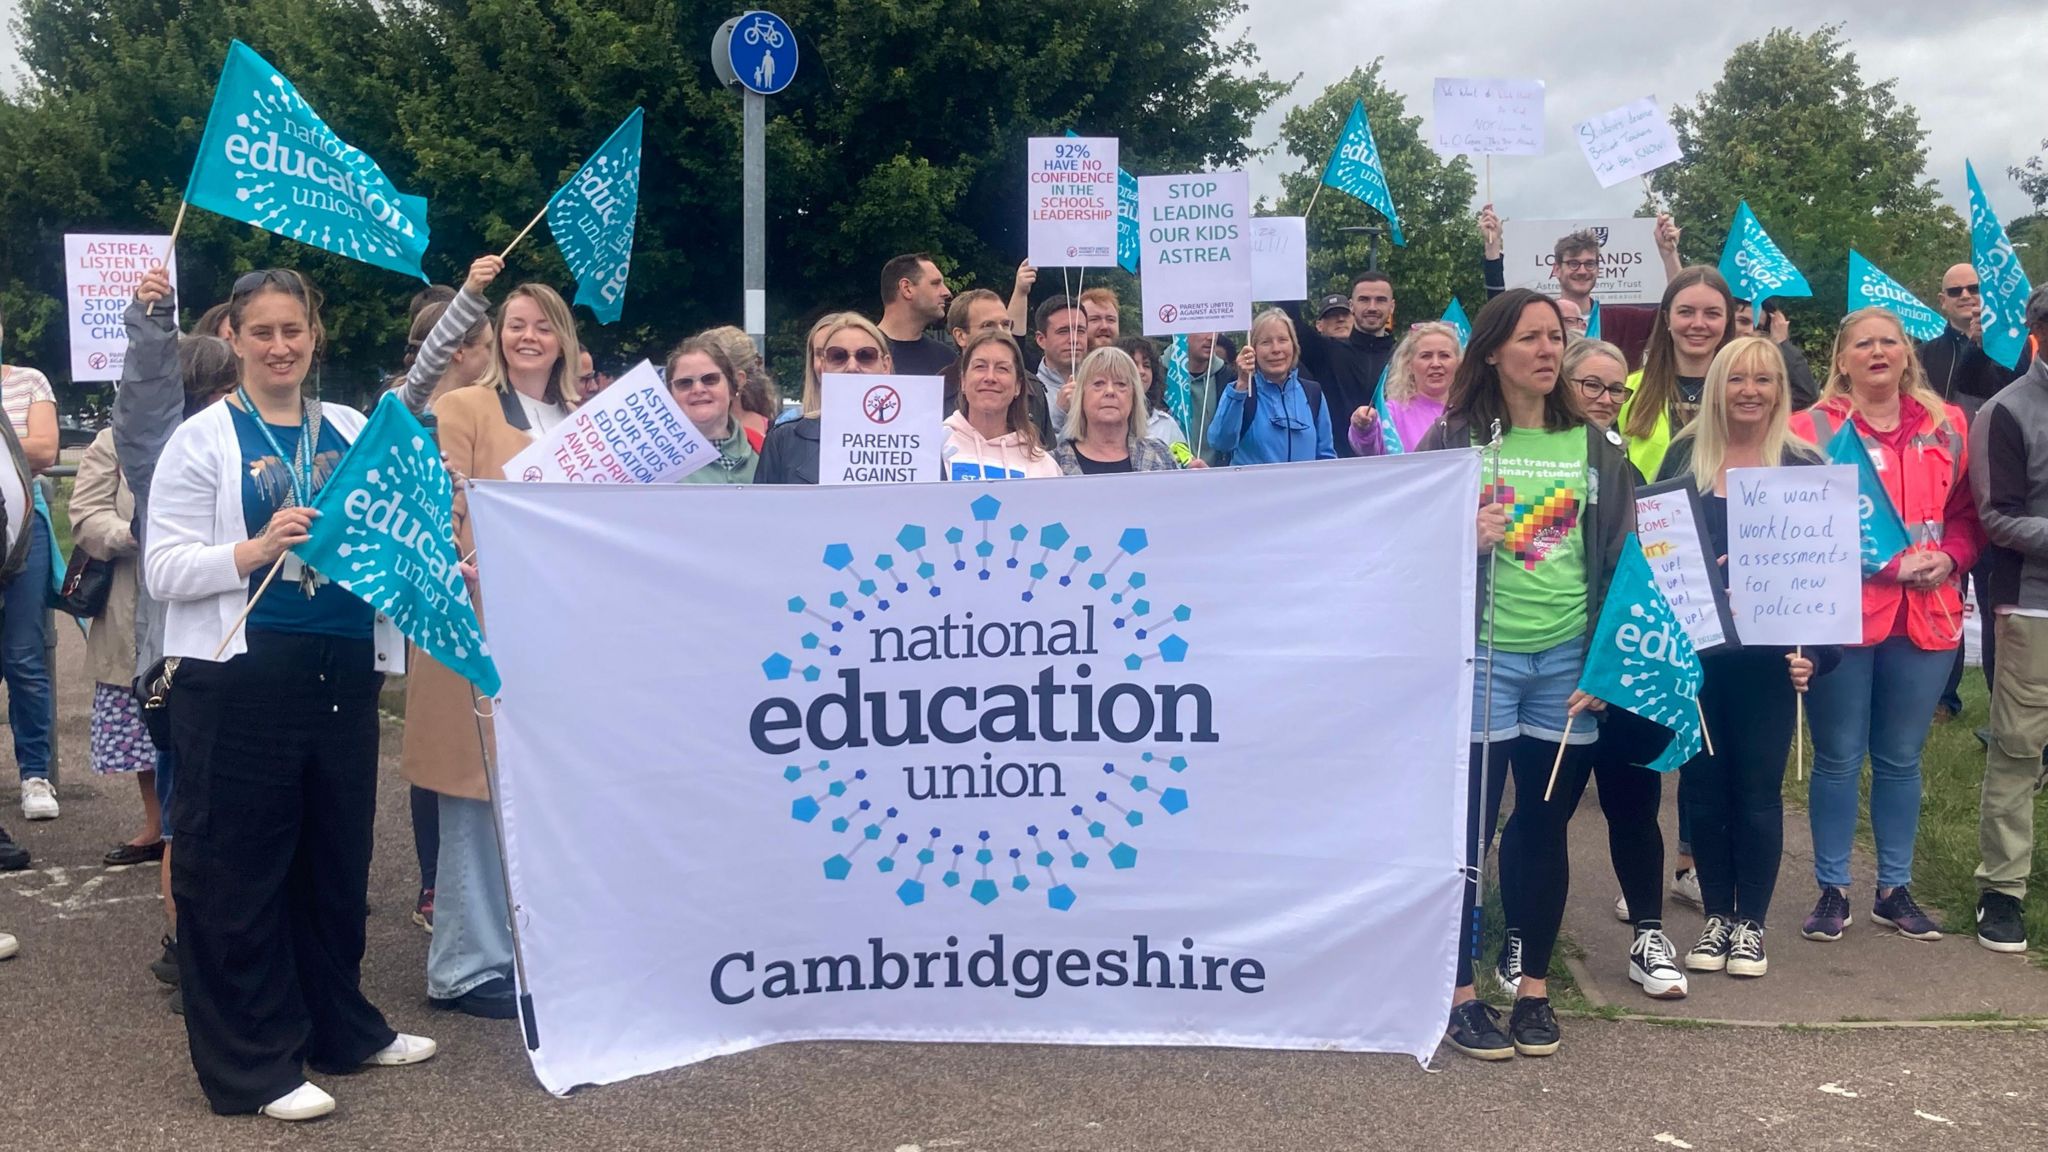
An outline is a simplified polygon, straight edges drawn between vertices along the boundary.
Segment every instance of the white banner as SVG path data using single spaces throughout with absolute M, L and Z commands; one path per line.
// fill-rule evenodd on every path
M 1244 1046 L 1431 1054 L 1441 1037 L 1455 979 L 1472 684 L 1478 454 L 1461 451 L 1319 465 L 962 485 L 821 488 L 477 484 L 471 498 L 497 668 L 497 786 L 539 1081 L 559 1093 L 786 1040 L 838 1039 Z M 1407 540 L 1329 563 L 1330 540 Z
M 1433 147 L 1440 155 L 1542 155 L 1544 145 L 1544 83 L 1536 79 L 1496 79 L 1437 78 L 1433 84 Z
M 1138 178 L 1141 234 L 1141 292 L 1145 336 L 1247 330 L 1251 320 L 1252 285 L 1251 224 L 1249 178 L 1243 171 Z
M 1253 300 L 1266 302 L 1299 301 L 1308 299 L 1305 217 L 1254 217 L 1251 262 Z
M 1600 274 L 1592 295 L 1603 304 L 1659 304 L 1669 279 L 1655 240 L 1656 220 L 1649 218 L 1588 219 L 1506 220 L 1503 225 L 1503 247 L 1506 288 L 1527 288 L 1555 295 L 1559 287 L 1554 274 L 1556 241 L 1580 230 L 1590 230 L 1602 241 Z
M 1603 188 L 1612 187 L 1683 159 L 1683 151 L 1669 122 L 1652 95 L 1577 124 L 1575 130 L 1585 156 Z
M 924 482 L 942 480 L 944 378 L 936 376 L 824 374 L 820 384 L 821 409 L 819 478 L 821 484 L 864 484 Z
M 645 360 L 508 461 L 503 470 L 506 480 L 611 484 L 673 482 L 708 464 L 720 454 L 686 417 L 651 364 Z
M 168 270 L 174 291 L 177 283 L 176 262 L 167 236 L 66 234 L 64 238 L 70 349 L 71 378 L 75 381 L 107 381 L 120 379 L 128 340 L 123 315 L 145 273 L 169 255 Z
M 1732 469 L 1728 473 L 1728 588 L 1739 640 L 1746 645 L 1856 644 L 1862 637 L 1859 493 L 1857 468 L 1849 465 Z
M 1119 139 L 1115 138 L 1033 137 L 1028 140 L 1027 181 L 1027 259 L 1037 267 L 1113 267 L 1117 265 Z

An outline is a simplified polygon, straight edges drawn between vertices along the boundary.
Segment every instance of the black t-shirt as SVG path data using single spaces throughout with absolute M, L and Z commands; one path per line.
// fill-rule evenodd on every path
M 1124 473 L 1129 473 L 1133 471 L 1131 459 L 1127 456 L 1121 460 L 1110 462 L 1095 461 L 1076 449 L 1075 455 L 1077 463 L 1084 475 L 1094 475 Z
M 941 376 L 957 361 L 957 348 L 923 337 L 910 341 L 901 341 L 891 337 L 889 341 L 894 372 L 899 375 L 928 376 Z
M 1670 431 L 1673 435 L 1691 423 L 1698 414 L 1704 392 L 1705 378 L 1681 375 L 1676 377 L 1677 391 L 1672 403 Z

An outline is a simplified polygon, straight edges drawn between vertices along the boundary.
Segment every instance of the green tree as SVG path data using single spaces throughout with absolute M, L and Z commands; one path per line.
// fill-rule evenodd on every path
M 2043 139 L 2041 143 L 2043 154 L 2031 158 L 2021 165 L 2012 166 L 2008 170 L 2009 174 L 2032 200 L 2036 210 L 2048 209 L 2048 139 Z
M 1464 157 L 1441 158 L 1423 138 L 1421 117 L 1407 116 L 1404 99 L 1382 79 L 1383 60 L 1377 59 L 1328 87 L 1316 100 L 1290 111 L 1281 122 L 1281 141 L 1301 166 L 1283 175 L 1278 214 L 1301 215 L 1315 196 L 1315 210 L 1309 220 L 1309 283 L 1311 294 L 1348 293 L 1352 276 L 1369 268 L 1368 235 L 1345 229 L 1386 226 L 1381 214 L 1334 188 L 1317 197 L 1322 173 L 1355 101 L 1363 101 L 1407 243 L 1398 248 L 1382 235 L 1377 244 L 1379 267 L 1392 278 L 1402 323 L 1437 319 L 1456 293 L 1469 313 L 1476 313 L 1485 300 L 1480 262 L 1481 242 L 1470 205 L 1476 188 L 1471 166 Z
M 1737 48 L 1725 63 L 1723 77 L 1691 105 L 1673 107 L 1671 120 L 1687 159 L 1654 173 L 1652 182 L 1684 230 L 1680 248 L 1688 263 L 1716 264 L 1739 203 L 1744 199 L 1813 286 L 1813 299 L 1786 303 L 1795 330 L 1814 352 L 1832 336 L 1846 300 L 1848 251 L 1852 246 L 1928 300 L 1936 294 L 1943 269 L 1968 254 L 1967 232 L 1960 215 L 1942 202 L 1926 173 L 1925 133 L 1912 106 L 1898 101 L 1894 79 L 1866 85 L 1859 63 L 1835 24 L 1805 35 L 1781 28 Z

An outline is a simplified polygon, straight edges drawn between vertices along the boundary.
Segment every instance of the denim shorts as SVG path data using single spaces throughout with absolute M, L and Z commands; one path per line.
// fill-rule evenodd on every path
M 1491 651 L 1481 643 L 1475 654 L 1472 741 L 1500 742 L 1522 735 L 1554 743 L 1591 744 L 1598 738 L 1597 716 L 1585 712 L 1570 724 L 1569 738 L 1565 740 L 1568 702 L 1582 674 L 1587 643 L 1582 636 L 1540 652 L 1529 654 Z M 1486 715 L 1486 697 L 1489 669 L 1492 676 L 1491 716 Z

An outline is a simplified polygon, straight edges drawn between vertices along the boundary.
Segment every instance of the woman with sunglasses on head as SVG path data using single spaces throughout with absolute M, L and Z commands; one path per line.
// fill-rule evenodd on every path
M 1985 541 L 1969 480 L 1965 414 L 1933 393 L 1896 314 L 1870 307 L 1846 316 L 1838 333 L 1829 380 L 1818 405 L 1792 417 L 1791 432 L 1823 450 L 1846 423 L 1852 426 L 1912 539 L 1908 548 L 1862 584 L 1862 642 L 1842 649 L 1840 665 L 1809 693 L 1809 725 L 1815 753 L 1808 800 L 1820 897 L 1801 930 L 1807 940 L 1837 941 L 1853 919 L 1847 894 L 1864 759 L 1871 761 L 1869 820 L 1878 859 L 1872 919 L 1916 940 L 1938 940 L 1942 933 L 1909 892 L 1921 799 L 1920 756 L 1961 637 L 1964 610 L 1959 587 Z
M 1237 385 L 1223 392 L 1208 430 L 1208 443 L 1233 465 L 1335 459 L 1330 416 L 1320 387 L 1311 392 L 1301 377 L 1294 321 L 1278 308 L 1265 310 L 1253 319 L 1248 346 L 1237 353 Z
M 857 313 L 832 313 L 818 320 L 807 338 L 807 346 L 815 351 L 806 369 L 800 419 L 773 426 L 766 438 L 753 482 L 763 484 L 815 484 L 819 483 L 822 377 L 828 374 L 888 375 L 894 371 L 887 339 L 877 325 Z
M 1073 379 L 1078 399 L 1070 405 L 1067 426 L 1053 455 L 1061 475 L 1078 475 L 1175 470 L 1177 466 L 1169 445 L 1149 435 L 1145 401 L 1136 363 L 1120 349 L 1109 345 L 1088 354 L 1077 367 Z
M 1430 429 L 1440 419 L 1462 355 L 1457 328 L 1439 321 L 1413 324 L 1393 352 L 1385 380 L 1385 402 L 1404 450 L 1413 451 Z M 1375 409 L 1363 405 L 1351 415 L 1348 434 L 1355 453 L 1366 456 L 1381 454 L 1385 446 Z
M 491 722 L 478 723 L 477 691 L 466 679 L 417 650 L 407 680 L 407 720 L 402 737 L 401 768 L 408 783 L 436 794 L 439 834 L 426 986 L 433 1005 L 492 1020 L 516 1016 L 510 915 L 483 756 Z M 548 285 L 528 283 L 515 287 L 498 308 L 495 368 L 477 386 L 444 391 L 432 402 L 442 456 L 453 476 L 500 479 L 509 460 L 561 421 L 581 402 L 578 333 L 566 302 Z M 476 260 L 457 302 L 472 310 L 503 266 L 495 255 Z M 452 505 L 456 552 L 467 558 L 475 553 L 464 485 L 456 484 Z
M 753 481 L 758 459 L 739 419 L 740 411 L 736 390 L 737 370 L 728 356 L 724 344 L 707 332 L 684 341 L 671 351 L 665 363 L 665 382 L 671 394 L 696 429 L 719 453 L 717 458 L 687 475 L 681 482 L 689 484 L 747 484 Z
M 1735 302 L 1726 281 L 1712 268 L 1697 266 L 1684 269 L 1670 279 L 1652 324 L 1641 370 L 1628 380 L 1634 394 L 1623 405 L 1616 428 L 1627 441 L 1629 458 L 1644 477 L 1657 475 L 1672 436 L 1692 421 L 1699 408 L 1706 373 L 1715 355 L 1733 338 Z
M 1456 992 L 1447 1039 L 1457 1050 L 1480 1059 L 1551 1055 L 1561 1042 L 1547 995 L 1547 974 L 1561 923 L 1568 880 L 1566 832 L 1599 730 L 1591 715 L 1606 705 L 1577 690 L 1588 643 L 1625 539 L 1634 528 L 1633 479 L 1622 451 L 1580 417 L 1558 385 L 1565 342 L 1562 317 L 1554 301 L 1530 290 L 1513 289 L 1491 300 L 1475 318 L 1472 337 L 1452 385 L 1445 414 L 1417 446 L 1422 451 L 1485 446 L 1498 426 L 1501 448 L 1488 456 L 1489 475 L 1478 516 L 1479 575 L 1498 582 L 1480 596 L 1468 802 L 1468 866 Z M 1521 935 L 1523 972 L 1506 1035 L 1496 1012 L 1476 995 L 1473 978 L 1477 876 L 1506 773 L 1515 778 L 1517 805 L 1502 840 L 1500 866 L 1504 910 Z M 1552 766 L 1562 764 L 1554 791 L 1547 785 Z
M 1007 331 L 982 330 L 969 338 L 959 357 L 960 384 L 955 411 L 944 420 L 948 440 L 942 448 L 946 480 L 987 480 L 1060 476 L 1060 467 L 1042 445 L 1042 437 L 1031 412 L 1029 384 L 1025 375 L 1021 350 Z
M 1796 735 L 1796 701 L 1819 669 L 1833 667 L 1834 648 L 1798 649 L 1730 643 L 1702 654 L 1701 714 L 1714 746 L 1683 765 L 1683 804 L 1688 809 L 1706 917 L 1705 929 L 1685 960 L 1687 969 L 1754 978 L 1767 973 L 1764 929 L 1782 857 L 1784 767 Z M 1699 418 L 1673 438 L 1659 480 L 1686 478 L 1697 489 L 1711 556 L 1728 555 L 1728 473 L 1730 469 L 1824 464 L 1821 453 L 1790 435 L 1788 421 L 1793 403 L 1787 366 L 1772 340 L 1752 336 L 1737 339 L 1718 353 L 1707 376 Z M 1727 570 L 1717 565 L 1715 573 L 1725 586 Z
M 410 1065 L 435 1054 L 433 1041 L 394 1032 L 360 990 L 380 725 L 377 704 L 384 673 L 404 670 L 402 637 L 368 605 L 293 557 L 289 550 L 308 539 L 315 496 L 366 420 L 351 408 L 305 399 L 302 389 L 322 340 L 317 293 L 294 271 L 269 271 L 238 280 L 229 314 L 242 380 L 230 397 L 184 420 L 163 451 L 153 479 L 144 562 L 147 585 L 165 607 L 165 656 L 176 659 L 169 721 L 180 774 L 173 804 L 179 964 L 192 1062 L 213 1110 L 303 1120 L 333 1111 L 333 1097 L 306 1081 L 306 1068 L 341 1075 L 366 1065 Z

